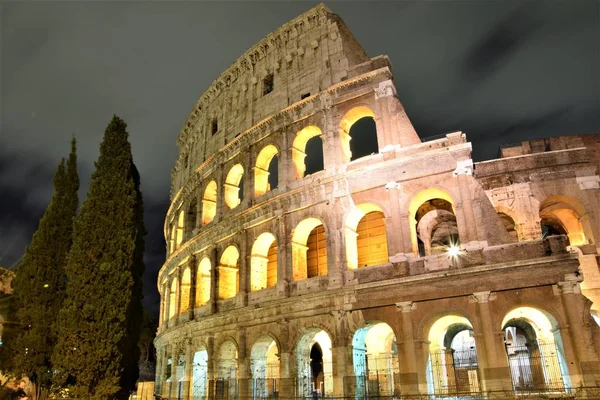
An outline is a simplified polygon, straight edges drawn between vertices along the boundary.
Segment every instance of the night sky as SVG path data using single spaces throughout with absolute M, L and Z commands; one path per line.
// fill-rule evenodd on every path
M 318 3 L 310 1 L 286 2 L 215 2 L 119 1 L 95 2 L 91 1 L 6 2 L 0 3 L 0 265 L 11 268 L 19 261 L 52 195 L 52 177 L 59 159 L 68 154 L 72 134 L 78 139 L 79 172 L 82 182 L 80 197 L 83 201 L 105 127 L 115 113 L 127 122 L 135 161 L 141 173 L 147 231 L 146 243 L 145 306 L 156 315 L 159 311 L 155 277 L 166 255 L 162 227 L 169 200 L 169 178 L 177 154 L 176 137 L 195 102 L 214 79 L 250 47 L 272 31 Z M 386 53 L 391 60 L 399 97 L 422 139 L 462 129 L 474 146 L 473 156 L 476 161 L 496 157 L 500 144 L 550 136 L 600 132 L 600 10 L 599 1 L 521 1 L 447 1 L 327 2 L 329 8 L 340 15 L 371 57 Z

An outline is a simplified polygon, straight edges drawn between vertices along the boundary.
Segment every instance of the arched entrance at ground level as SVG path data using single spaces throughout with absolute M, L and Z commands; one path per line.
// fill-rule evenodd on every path
M 556 328 L 557 324 L 553 317 L 537 309 L 530 307 L 520 307 L 513 310 L 506 315 L 502 323 L 505 339 L 506 349 L 513 385 L 515 391 L 563 391 L 571 386 L 560 334 Z
M 298 376 L 297 379 L 296 392 L 299 397 L 312 397 L 313 395 L 326 396 L 333 394 L 333 383 L 331 339 L 325 331 L 314 328 L 305 333 L 299 341 L 296 348 L 296 356 Z
M 192 389 L 191 398 L 194 400 L 205 399 L 208 393 L 207 388 L 208 354 L 206 349 L 202 348 L 194 353 L 193 361 L 192 380 Z
M 279 391 L 279 372 L 280 366 L 278 350 L 276 342 L 270 336 L 263 336 L 256 341 L 252 347 L 250 358 L 250 365 L 252 377 L 252 399 L 271 398 L 276 398 Z
M 227 340 L 220 346 L 218 354 L 216 369 L 216 379 L 214 391 L 216 399 L 238 399 L 238 355 L 237 346 L 231 340 Z
M 472 325 L 467 318 L 455 315 L 448 315 L 437 320 L 432 326 L 429 331 L 428 339 L 430 343 L 427 371 L 428 394 L 439 396 L 459 396 L 467 394 L 480 392 L 480 378 L 478 368 L 477 354 Z
M 356 398 L 399 396 L 399 384 L 398 379 L 399 365 L 397 345 L 395 334 L 388 324 L 380 322 L 375 322 L 358 329 L 355 333 L 352 340 L 353 356 L 353 367 L 356 378 Z

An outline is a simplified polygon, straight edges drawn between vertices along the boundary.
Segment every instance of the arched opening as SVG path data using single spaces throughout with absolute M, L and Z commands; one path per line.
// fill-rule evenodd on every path
M 331 340 L 325 331 L 314 328 L 303 335 L 298 344 L 296 349 L 298 378 L 297 395 L 301 397 L 326 396 L 331 396 L 333 393 L 333 380 Z
M 181 210 L 178 215 L 177 225 L 176 236 L 176 245 L 175 243 L 176 249 L 180 247 L 184 240 L 184 229 L 185 215 L 185 211 Z
M 234 297 L 239 291 L 239 254 L 238 249 L 234 246 L 230 246 L 226 248 L 221 257 L 219 265 L 219 299 L 226 299 Z
M 460 246 L 460 242 L 457 223 L 454 208 L 454 203 L 451 197 L 445 191 L 435 188 L 422 190 L 414 196 L 409 206 L 409 218 L 412 226 L 411 233 L 411 238 L 414 254 L 420 257 L 445 253 L 451 247 L 456 247 Z
M 593 243 L 593 233 L 585 209 L 578 200 L 568 196 L 550 196 L 540 204 L 540 215 L 542 231 L 543 236 L 549 236 L 559 234 L 567 235 L 569 245 L 578 246 Z
M 276 398 L 279 390 L 279 377 L 280 365 L 278 349 L 275 341 L 270 336 L 262 336 L 256 341 L 252 347 L 250 357 L 250 365 L 252 376 L 252 399 Z
M 185 224 L 185 240 L 189 240 L 194 236 L 194 232 L 196 228 L 197 212 L 197 201 L 195 197 L 191 199 L 188 209 Z
M 324 227 L 320 220 L 313 218 L 308 218 L 299 223 L 292 235 L 292 252 L 293 274 L 294 280 L 300 280 L 320 276 L 327 275 L 327 248 L 326 237 Z
M 506 351 L 514 390 L 518 392 L 544 392 L 551 391 L 562 392 L 571 386 L 567 365 L 565 360 L 563 347 L 556 321 L 549 315 L 535 308 L 529 307 L 519 307 L 509 312 L 503 319 L 502 326 L 505 335 Z
M 259 290 L 274 286 L 277 282 L 277 246 L 275 236 L 268 232 L 265 232 L 258 236 L 252 247 L 251 264 L 251 291 Z
M 205 304 L 210 300 L 211 278 L 211 263 L 209 257 L 204 257 L 199 263 L 198 265 L 196 283 L 196 290 L 195 307 L 199 307 Z
M 224 189 L 224 193 L 225 203 L 229 209 L 233 209 L 239 205 L 243 199 L 243 192 L 242 179 L 244 172 L 243 168 L 241 164 L 235 164 L 229 171 L 225 180 Z
M 193 358 L 192 383 L 192 392 L 191 399 L 205 399 L 208 394 L 207 388 L 208 382 L 208 354 L 206 349 L 202 347 L 195 352 Z
M 354 269 L 362 267 L 385 264 L 389 262 L 385 216 L 380 207 L 371 203 L 364 203 L 359 205 L 351 211 L 346 219 L 345 229 L 347 269 Z
M 238 363 L 238 353 L 236 345 L 230 339 L 221 345 L 218 353 L 216 377 L 215 398 L 222 399 L 238 399 L 238 383 L 237 379 Z
M 377 138 L 377 133 L 374 119 L 375 115 L 371 109 L 365 106 L 358 106 L 350 110 L 345 114 L 340 123 L 340 135 L 345 162 L 349 162 L 368 155 L 379 152 L 379 148 Z
M 501 212 L 497 213 L 501 220 L 507 232 L 510 239 L 510 243 L 515 243 L 519 241 L 518 234 L 516 227 L 515 221 L 510 216 L 505 213 Z
M 387 397 L 385 398 L 399 397 L 399 370 L 398 349 L 395 334 L 388 324 L 380 322 L 374 322 L 357 330 L 354 335 L 352 343 L 353 353 L 353 365 L 356 378 L 356 398 Z
M 268 145 L 261 150 L 257 157 L 256 164 L 254 168 L 255 182 L 255 187 L 254 196 L 258 197 L 277 187 L 278 172 L 277 157 L 278 152 L 276 147 L 272 145 Z
M 202 224 L 204 225 L 209 223 L 213 221 L 216 215 L 217 188 L 217 183 L 213 180 L 208 183 L 204 192 L 202 203 Z
M 476 393 L 480 391 L 480 378 L 478 368 L 477 350 L 474 338 L 472 325 L 468 319 L 455 315 L 448 315 L 437 320 L 430 329 L 428 337 L 429 343 L 429 353 L 427 370 L 428 390 L 431 395 L 442 396 L 454 396 L 458 397 L 471 393 Z
M 173 277 L 169 293 L 169 319 L 170 319 L 177 315 L 177 290 L 178 282 L 177 277 Z
M 320 138 L 321 130 L 315 126 L 308 126 L 298 132 L 291 148 L 292 154 L 292 160 L 294 167 L 295 179 L 301 179 L 305 176 L 324 169 L 323 152 L 323 144 Z M 307 142 L 311 142 L 309 147 Z
M 189 267 L 186 267 L 182 275 L 181 281 L 180 308 L 180 315 L 189 310 L 190 302 L 191 280 L 191 271 Z

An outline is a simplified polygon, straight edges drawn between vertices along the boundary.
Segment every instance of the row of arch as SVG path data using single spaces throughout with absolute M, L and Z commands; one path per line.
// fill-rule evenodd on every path
M 451 247 L 458 247 L 460 243 L 457 221 L 452 198 L 444 191 L 436 189 L 423 191 L 416 195 L 409 208 L 413 228 L 412 233 L 413 249 L 420 257 L 444 253 Z M 347 269 L 353 269 L 389 263 L 387 219 L 381 207 L 374 203 L 361 203 L 347 214 L 344 231 Z M 327 227 L 319 218 L 309 217 L 299 222 L 292 232 L 291 247 L 292 280 L 297 281 L 327 275 L 328 254 Z M 163 298 L 170 305 L 164 308 L 163 320 L 167 320 L 194 307 L 202 306 L 209 301 L 213 268 L 210 258 L 205 255 L 199 262 L 195 272 L 188 265 L 181 275 L 180 299 L 177 299 L 178 277 L 174 275 L 170 283 L 162 288 Z M 587 243 L 587 236 L 574 199 L 553 196 L 541 204 L 540 217 L 543 235 L 566 234 L 571 245 Z M 254 240 L 247 268 L 250 276 L 248 291 L 255 291 L 274 287 L 278 281 L 280 254 L 276 236 L 270 232 L 263 232 Z M 233 298 L 240 290 L 240 249 L 232 244 L 225 248 L 215 266 L 218 270 L 217 299 Z M 510 238 L 515 242 L 519 240 L 518 226 L 510 215 L 510 211 L 502 209 L 498 214 L 503 222 Z M 195 304 L 190 304 L 190 292 L 195 289 Z M 192 273 L 196 273 L 194 286 L 192 284 Z
M 500 326 L 504 336 L 507 362 L 514 390 L 518 392 L 545 391 L 561 392 L 572 387 L 559 329 L 555 319 L 549 314 L 537 308 L 525 306 L 516 308 L 507 313 Z M 282 365 L 281 346 L 273 335 L 261 335 L 249 348 L 249 373 L 252 383 L 250 390 L 253 398 L 269 398 L 277 394 L 283 370 L 290 371 L 289 375 L 294 381 L 295 396 L 305 397 L 317 394 L 328 396 L 333 395 L 334 357 L 331 334 L 320 328 L 306 328 L 293 349 L 294 357 L 289 360 L 289 365 Z M 463 394 L 483 391 L 480 356 L 478 335 L 469 319 L 459 314 L 448 314 L 437 318 L 427 332 L 426 377 L 428 395 L 458 398 Z M 350 346 L 352 369 L 356 398 L 400 396 L 401 387 L 399 378 L 401 358 L 394 329 L 384 321 L 368 321 L 354 332 Z M 173 354 L 168 354 L 162 367 L 164 375 L 162 381 L 165 389 L 173 382 L 178 383 L 188 380 L 188 388 L 195 398 L 206 398 L 211 380 L 220 382 L 223 398 L 238 398 L 237 381 L 240 377 L 239 372 L 238 346 L 234 339 L 227 339 L 220 344 L 211 360 L 205 345 L 193 350 L 193 359 L 186 359 L 185 353 L 175 355 L 177 360 L 172 359 Z M 192 376 L 185 376 L 186 362 L 193 362 Z M 212 376 L 209 372 L 209 363 L 213 363 Z
M 339 127 L 342 140 L 342 150 L 344 162 L 349 162 L 379 152 L 378 138 L 374 112 L 368 106 L 357 106 L 348 111 L 342 119 Z M 324 169 L 323 134 L 320 128 L 314 125 L 309 125 L 297 132 L 291 147 L 291 163 L 293 171 L 293 179 L 297 180 Z M 274 144 L 267 144 L 258 152 L 253 169 L 253 195 L 256 199 L 279 186 L 279 175 L 280 151 Z M 244 181 L 243 177 L 246 171 L 241 163 L 236 163 L 229 169 L 224 178 L 222 194 L 225 207 L 229 210 L 233 209 L 241 204 L 244 194 Z M 169 251 L 172 252 L 181 245 L 185 237 L 191 237 L 184 234 L 184 224 L 188 225 L 188 234 L 194 231 L 196 224 L 196 199 L 192 199 L 188 210 L 180 210 L 171 225 L 169 235 Z M 200 223 L 205 226 L 215 219 L 217 212 L 217 205 L 219 193 L 217 181 L 213 179 L 206 184 L 201 197 Z

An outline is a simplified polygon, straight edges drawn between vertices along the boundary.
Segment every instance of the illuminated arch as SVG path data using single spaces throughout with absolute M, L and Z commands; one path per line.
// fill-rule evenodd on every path
M 517 391 L 522 390 L 556 390 L 561 391 L 572 386 L 566 362 L 564 356 L 564 350 L 557 323 L 553 316 L 536 308 L 526 306 L 516 308 L 507 313 L 502 322 L 502 329 L 505 333 L 506 351 L 514 389 Z
M 188 265 L 184 270 L 181 280 L 180 297 L 180 309 L 179 313 L 182 314 L 189 310 L 190 303 L 191 283 L 191 271 Z
M 355 269 L 359 267 L 384 264 L 389 261 L 385 220 L 385 216 L 382 209 L 378 205 L 371 203 L 362 203 L 353 209 L 346 218 L 345 229 L 346 251 L 347 265 L 348 269 Z
M 298 342 L 296 348 L 296 359 L 298 376 L 297 397 L 312 397 L 312 388 L 319 388 L 324 396 L 332 396 L 333 390 L 332 342 L 330 336 L 325 331 L 318 328 L 309 328 L 302 336 Z
M 240 204 L 243 197 L 242 183 L 242 179 L 244 172 L 244 170 L 241 164 L 235 164 L 229 171 L 225 180 L 224 189 L 224 197 L 225 203 L 230 210 L 236 207 Z
M 428 336 L 429 345 L 428 366 L 428 374 L 427 378 L 429 395 L 450 395 L 454 393 L 471 393 L 480 391 L 480 379 L 478 367 L 477 350 L 473 333 L 473 326 L 467 318 L 457 315 L 446 315 L 436 320 L 429 329 Z
M 375 118 L 374 112 L 368 106 L 359 106 L 351 109 L 343 116 L 340 122 L 340 137 L 342 141 L 342 149 L 344 157 L 344 161 L 348 162 L 352 160 L 352 154 L 350 146 L 351 137 L 350 135 L 350 131 L 353 125 L 359 120 L 366 117 Z M 376 132 L 375 133 L 375 141 L 377 141 Z
M 177 277 L 173 277 L 170 288 L 169 293 L 169 319 L 170 319 L 177 315 L 178 308 L 177 301 L 177 291 L 178 281 Z
M 387 323 L 375 321 L 367 324 L 354 333 L 352 341 L 354 373 L 356 377 L 356 390 L 357 398 L 375 397 L 399 397 L 399 382 L 395 382 L 394 378 L 399 371 L 398 348 L 395 333 Z
M 254 385 L 253 392 L 260 398 L 270 398 L 277 389 L 277 384 L 276 380 L 279 379 L 280 369 L 279 352 L 277 344 L 274 339 L 267 335 L 263 335 L 256 340 L 252 346 L 250 353 L 250 368 Z
M 498 215 L 506 230 L 511 243 L 515 243 L 519 241 L 519 237 L 515 220 L 509 215 L 503 212 L 498 212 L 497 215 Z
M 323 223 L 318 218 L 307 218 L 299 223 L 294 230 L 292 236 L 292 254 L 293 276 L 293 280 L 300 280 L 327 274 L 327 251 L 325 231 Z
M 198 398 L 202 399 L 207 396 L 208 380 L 208 353 L 205 346 L 199 346 L 194 353 L 193 358 L 192 381 L 192 388 L 193 398 Z
M 212 180 L 207 185 L 203 195 L 202 204 L 202 224 L 204 225 L 209 223 L 213 221 L 216 215 L 217 188 L 216 181 Z
M 305 159 L 307 155 L 306 152 L 306 145 L 310 139 L 322 135 L 321 131 L 317 126 L 312 125 L 304 128 L 298 132 L 293 142 L 291 150 L 292 152 L 292 162 L 294 167 L 295 179 L 302 179 L 305 175 L 306 168 Z
M 217 369 L 216 374 L 218 379 L 228 380 L 229 385 L 225 384 L 225 389 L 230 391 L 236 384 L 238 364 L 238 350 L 236 344 L 231 340 L 224 341 L 219 348 L 217 360 Z M 224 398 L 230 397 L 229 395 Z
M 233 297 L 239 292 L 239 250 L 234 246 L 230 246 L 226 248 L 221 257 L 219 265 L 219 299 L 225 299 Z
M 211 282 L 211 262 L 208 257 L 204 257 L 198 264 L 196 284 L 196 290 L 195 307 L 201 306 L 205 304 L 210 300 Z
M 573 246 L 588 244 L 588 239 L 593 237 L 592 231 L 587 218 L 582 218 L 588 214 L 582 204 L 575 198 L 568 196 L 557 196 L 547 197 L 540 205 L 540 212 L 541 224 L 549 227 L 554 228 L 554 232 L 567 235 L 569 240 L 569 244 Z
M 432 200 L 439 199 L 444 200 L 450 204 L 452 214 L 456 216 L 455 207 L 455 202 L 448 192 L 439 188 L 427 188 L 416 193 L 410 201 L 408 207 L 409 217 L 412 248 L 415 255 L 423 255 L 419 250 L 419 239 L 417 233 L 417 212 L 422 205 L 427 202 Z
M 271 162 L 277 162 L 278 149 L 272 145 L 266 145 L 260 152 L 257 157 L 256 164 L 254 168 L 254 177 L 255 181 L 254 196 L 259 197 L 274 188 L 269 184 L 270 166 Z
M 253 245 L 251 256 L 251 269 L 250 273 L 251 281 L 251 291 L 255 291 L 274 286 L 277 282 L 277 245 L 275 236 L 267 231 L 258 236 Z

